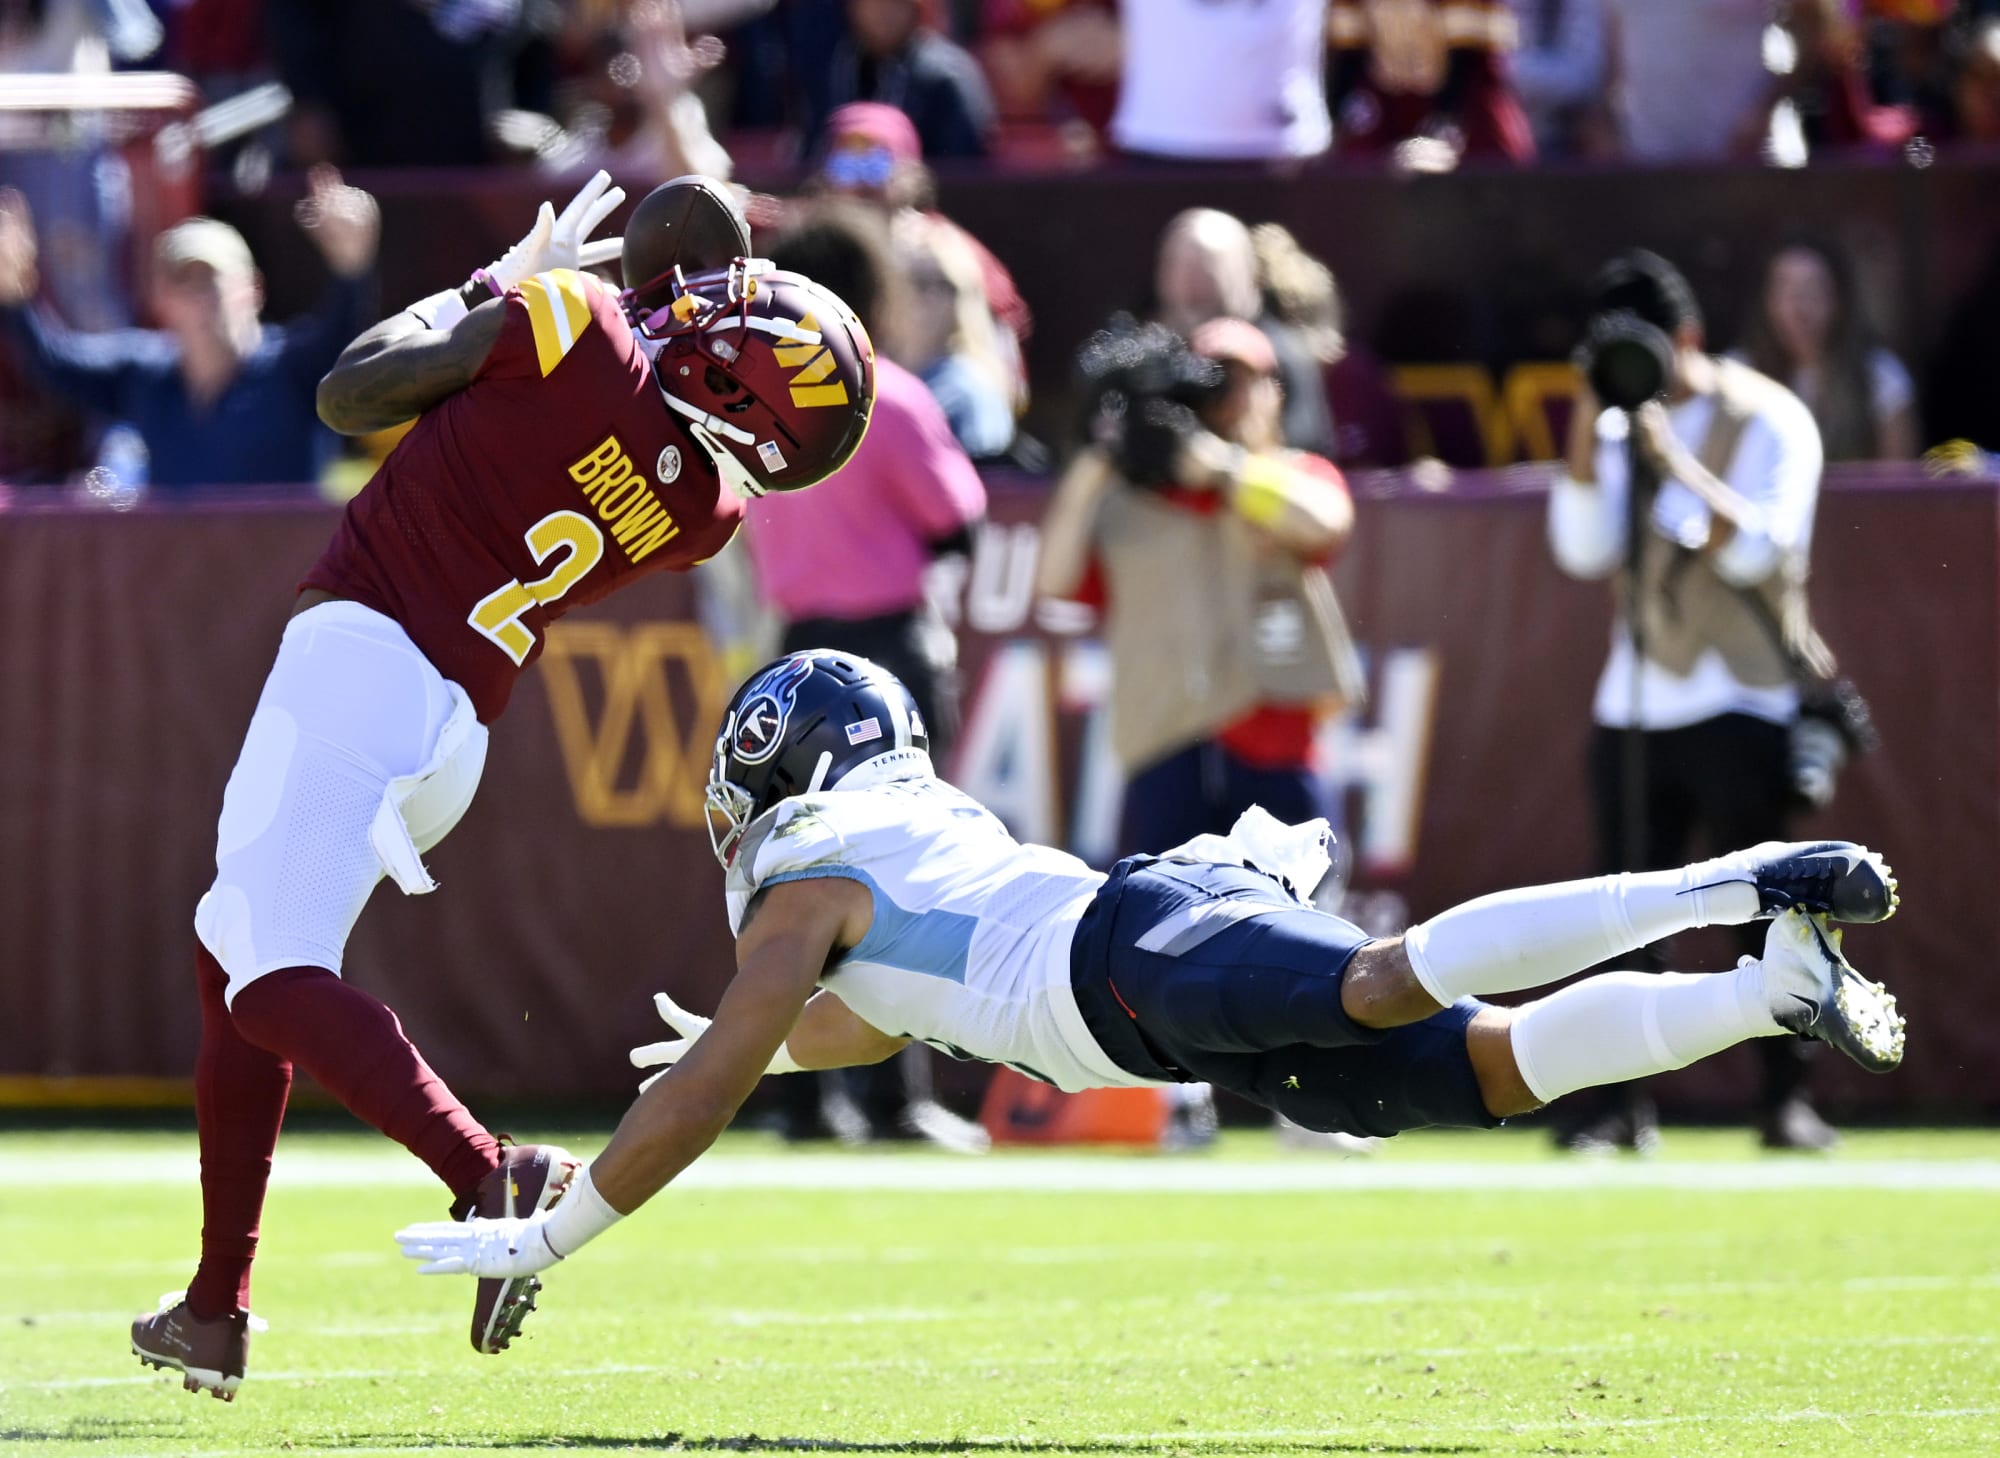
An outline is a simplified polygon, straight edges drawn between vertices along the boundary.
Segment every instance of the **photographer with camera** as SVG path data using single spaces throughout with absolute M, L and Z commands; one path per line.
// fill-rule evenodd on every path
M 1566 472 L 1550 492 L 1548 527 L 1554 558 L 1572 577 L 1615 580 L 1616 622 L 1595 697 L 1589 771 L 1602 870 L 1637 871 L 1679 864 L 1696 835 L 1715 849 L 1786 838 L 1789 814 L 1801 803 L 1824 803 L 1846 746 L 1817 701 L 1833 664 L 1810 624 L 1806 593 L 1809 550 L 1822 466 L 1822 446 L 1812 415 L 1790 390 L 1745 365 L 1705 353 L 1702 318 L 1686 279 L 1662 257 L 1636 250 L 1609 262 L 1593 280 L 1591 323 L 1578 361 L 1588 379 L 1572 422 Z M 1807 1044 L 1799 1038 L 1763 1039 L 1759 1132 L 1766 1148 L 1826 1149 L 1839 1140 L 1806 1098 Z M 1624 1085 L 1605 1111 L 1556 1133 L 1570 1148 L 1651 1147 L 1659 1138 L 1652 1104 L 1638 1085 Z M 1816 717 L 1801 721 L 1802 690 Z
M 1114 678 L 1110 706 L 1112 743 L 1127 776 L 1119 854 L 1162 850 L 1202 833 L 1224 833 L 1252 802 L 1291 824 L 1325 813 L 1312 758 L 1318 720 L 1362 692 L 1355 654 L 1324 566 L 1352 530 L 1353 507 L 1338 469 L 1320 456 L 1281 447 L 1282 392 L 1273 346 L 1253 324 L 1224 316 L 1199 325 L 1188 343 L 1166 328 L 1121 317 L 1086 343 L 1080 355 L 1087 440 L 1058 485 L 1044 520 L 1036 590 L 1045 597 L 1101 600 Z

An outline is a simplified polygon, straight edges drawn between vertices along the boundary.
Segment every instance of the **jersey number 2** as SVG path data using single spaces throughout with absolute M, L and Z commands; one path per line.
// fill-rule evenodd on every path
M 524 664 L 535 643 L 534 635 L 520 620 L 522 614 L 538 604 L 545 606 L 562 598 L 598 564 L 605 550 L 601 529 L 587 517 L 573 510 L 560 510 L 541 519 L 525 532 L 525 541 L 537 564 L 544 565 L 561 549 L 568 548 L 567 554 L 542 578 L 525 584 L 512 579 L 480 601 L 467 618 L 471 626 L 507 653 L 517 666 Z

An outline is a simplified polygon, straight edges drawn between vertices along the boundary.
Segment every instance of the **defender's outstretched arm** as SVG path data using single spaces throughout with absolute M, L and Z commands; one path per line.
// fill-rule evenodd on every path
M 427 1222 L 396 1233 L 405 1255 L 424 1261 L 425 1274 L 527 1275 L 551 1265 L 642 1204 L 711 1145 L 767 1070 L 837 948 L 859 944 L 873 917 L 871 894 L 857 882 L 831 877 L 783 883 L 763 891 L 738 934 L 738 967 L 711 1026 L 696 1038 L 684 1057 L 634 1103 L 603 1152 L 576 1176 L 561 1202 L 526 1219 Z

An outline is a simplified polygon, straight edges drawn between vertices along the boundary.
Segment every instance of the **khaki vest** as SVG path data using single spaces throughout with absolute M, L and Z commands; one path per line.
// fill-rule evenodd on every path
M 1807 595 L 1808 553 L 1803 549 L 1786 555 L 1769 578 L 1753 587 L 1740 588 L 1719 577 L 1710 558 L 1648 531 L 1641 547 L 1638 611 L 1647 659 L 1680 676 L 1687 675 L 1704 649 L 1717 648 L 1735 679 L 1749 687 L 1772 688 L 1796 681 L 1795 661 L 1823 676 L 1833 672 L 1833 657 L 1811 624 Z M 1785 387 L 1738 362 L 1721 358 L 1710 426 L 1696 453 L 1702 464 L 1724 481 L 1746 428 Z M 1629 570 L 1621 569 L 1616 583 L 1620 604 L 1631 604 Z
M 1216 732 L 1258 704 L 1307 705 L 1328 713 L 1365 699 L 1365 683 L 1355 648 L 1326 571 L 1269 544 L 1232 512 L 1196 514 L 1145 491 L 1120 486 L 1111 492 L 1099 510 L 1095 538 L 1111 601 L 1104 635 L 1114 670 L 1110 728 L 1115 753 L 1130 772 Z

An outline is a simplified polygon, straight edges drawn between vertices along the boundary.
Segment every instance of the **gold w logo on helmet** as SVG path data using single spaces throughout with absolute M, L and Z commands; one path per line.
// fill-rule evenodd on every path
M 830 347 L 822 343 L 775 346 L 774 353 L 781 366 L 797 371 L 790 378 L 790 394 L 794 405 L 803 408 L 845 405 L 850 398 L 844 381 L 836 379 L 829 383 L 823 383 L 836 369 L 837 361 Z M 809 312 L 797 323 L 801 330 L 817 333 L 819 329 L 815 314 Z

